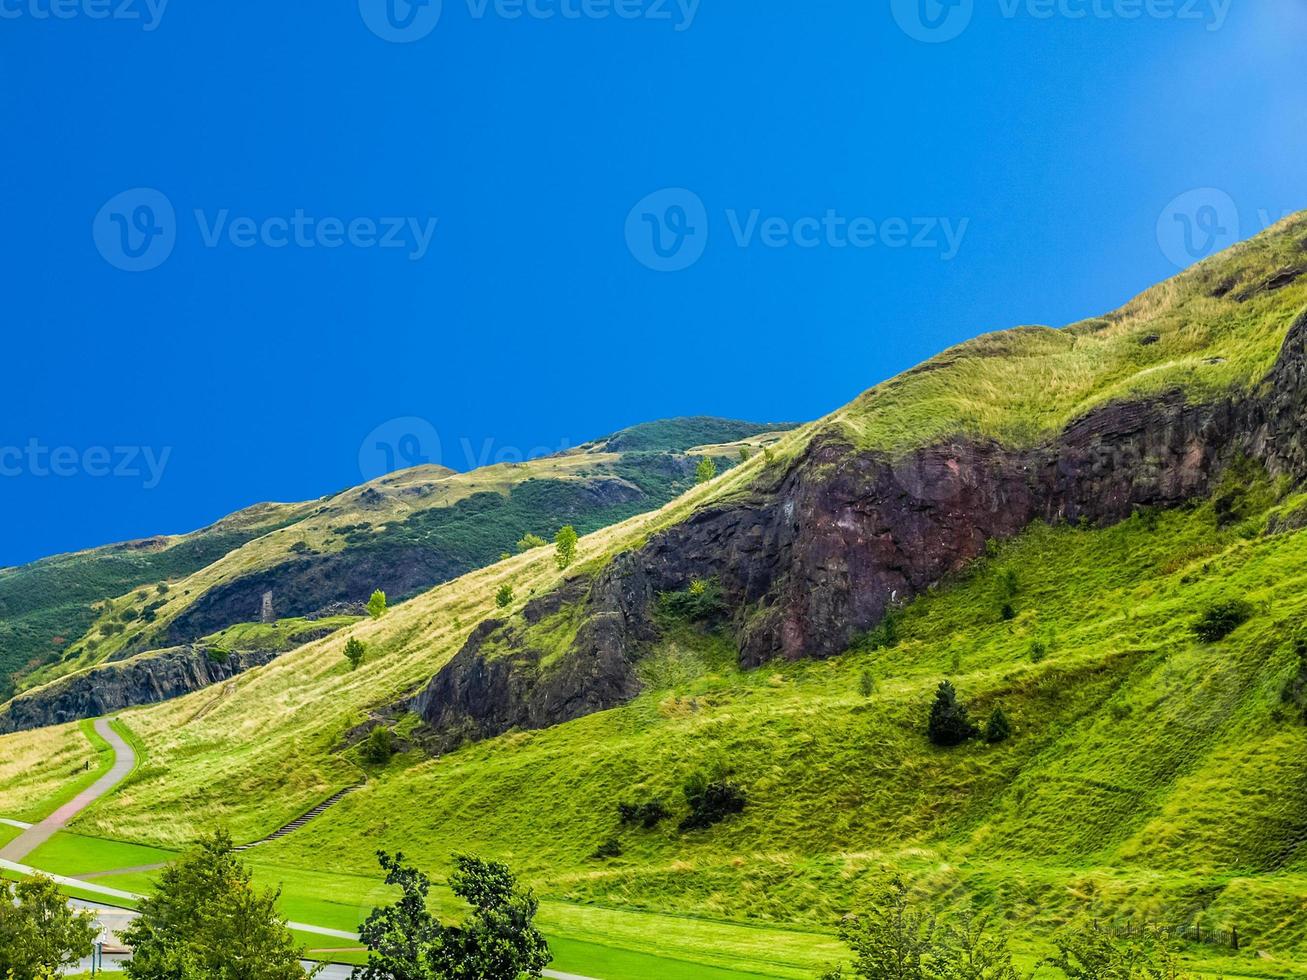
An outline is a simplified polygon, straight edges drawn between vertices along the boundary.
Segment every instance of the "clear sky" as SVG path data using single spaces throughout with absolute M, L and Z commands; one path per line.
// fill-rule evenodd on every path
M 148 533 L 188 531 L 254 501 L 315 498 L 409 460 L 434 459 L 456 468 L 569 446 L 639 421 L 693 413 L 776 421 L 813 419 L 946 346 L 981 332 L 1022 323 L 1063 324 L 1113 308 L 1219 243 L 1259 232 L 1265 220 L 1307 206 L 1306 0 L 435 0 L 341 0 L 336 3 L 164 0 L 0 0 L 0 127 L 5 149 L 0 201 L 6 356 L 0 423 L 0 565 Z

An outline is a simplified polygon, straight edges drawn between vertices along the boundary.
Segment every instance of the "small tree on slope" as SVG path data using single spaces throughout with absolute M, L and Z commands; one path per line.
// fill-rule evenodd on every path
M 967 708 L 958 701 L 956 690 L 950 681 L 945 680 L 940 684 L 931 710 L 928 728 L 928 736 L 935 745 L 946 747 L 957 746 L 977 735 L 978 731 L 970 721 Z

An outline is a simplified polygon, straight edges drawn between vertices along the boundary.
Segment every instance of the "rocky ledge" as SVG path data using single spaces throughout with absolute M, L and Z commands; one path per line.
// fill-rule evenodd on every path
M 640 691 L 635 665 L 657 632 L 653 615 L 658 593 L 685 590 L 694 579 L 715 579 L 727 601 L 743 664 L 835 655 L 883 618 L 887 610 L 961 570 L 983 552 L 988 540 L 1012 537 L 1035 520 L 1115 523 L 1142 507 L 1170 507 L 1209 493 L 1227 466 L 1244 457 L 1259 461 L 1272 476 L 1307 477 L 1307 314 L 1293 324 L 1273 371 L 1254 392 L 1237 392 L 1208 404 L 1193 404 L 1180 392 L 1135 402 L 1110 404 L 1091 412 L 1042 445 L 1020 451 L 992 442 L 958 441 L 925 447 L 901 457 L 856 450 L 830 437 L 817 438 L 789 469 L 760 477 L 750 502 L 708 508 L 658 535 L 637 551 L 618 556 L 591 580 L 577 580 L 527 606 L 521 620 L 484 622 L 411 705 L 447 746 L 517 728 L 540 728 L 625 703 Z M 547 655 L 533 645 L 532 623 L 579 602 L 577 638 L 563 655 Z
M 219 659 L 200 647 L 182 646 L 141 655 L 129 661 L 107 664 L 64 678 L 15 698 L 0 708 L 0 735 L 100 716 L 130 707 L 150 704 L 174 698 L 231 678 L 249 669 L 266 664 L 277 657 L 278 653 L 233 653 Z

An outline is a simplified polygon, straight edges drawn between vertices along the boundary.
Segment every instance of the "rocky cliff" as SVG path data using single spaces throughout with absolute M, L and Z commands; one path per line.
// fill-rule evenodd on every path
M 659 593 L 685 590 L 694 579 L 715 579 L 728 603 L 743 664 L 754 667 L 774 658 L 826 657 L 839 653 L 883 618 L 887 610 L 962 569 L 984 551 L 987 540 L 1012 537 L 1035 520 L 1112 523 L 1143 507 L 1170 507 L 1209 493 L 1226 468 L 1242 457 L 1259 461 L 1273 477 L 1307 478 L 1307 314 L 1290 328 L 1275 367 L 1258 388 L 1197 405 L 1181 392 L 1100 407 L 1034 448 L 1012 449 L 996 442 L 956 441 L 926 446 L 899 456 L 856 451 L 831 433 L 817 435 L 791 467 L 759 477 L 748 501 L 710 507 L 654 537 L 640 550 L 618 556 L 591 580 L 577 580 L 529 605 L 520 621 L 484 623 L 412 705 L 449 746 L 463 739 L 554 724 L 623 703 L 640 691 L 635 665 L 657 631 L 653 614 Z M 576 639 L 562 655 L 546 655 L 533 635 L 532 624 L 570 604 L 578 602 Z
M 63 679 L 15 698 L 0 709 L 0 735 L 100 716 L 127 708 L 171 699 L 231 678 L 247 670 L 268 663 L 279 654 L 271 652 L 233 653 L 217 659 L 201 648 L 186 646 L 154 652 L 123 662 L 104 665 Z

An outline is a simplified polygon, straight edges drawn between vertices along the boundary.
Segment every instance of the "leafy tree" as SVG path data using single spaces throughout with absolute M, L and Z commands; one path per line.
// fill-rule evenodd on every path
M 162 872 L 154 895 L 140 902 L 139 916 L 123 934 L 123 941 L 133 949 L 133 957 L 124 967 L 130 980 L 304 980 L 304 971 L 299 962 L 303 955 L 277 910 L 280 890 L 256 891 L 251 884 L 251 873 L 237 860 L 230 837 L 223 830 L 206 837 Z
M 701 458 L 696 469 L 696 485 L 701 485 L 710 481 L 716 477 L 718 471 L 716 464 L 712 458 L 706 456 Z
M 465 856 L 456 856 L 456 869 L 449 877 L 452 893 L 468 902 L 471 910 L 460 926 L 443 926 L 427 909 L 429 878 L 405 864 L 402 854 L 392 858 L 382 851 L 378 856 L 387 874 L 386 883 L 400 886 L 403 895 L 395 905 L 375 909 L 362 927 L 361 938 L 369 950 L 368 965 L 355 971 L 355 980 L 500 980 L 504 978 L 539 978 L 552 957 L 542 934 L 533 926 L 538 904 L 531 892 L 519 890 L 515 877 L 505 865 Z
M 513 602 L 514 596 L 514 591 L 510 583 L 504 583 L 497 591 L 495 599 L 497 607 L 502 609 L 507 607 Z
M 518 541 L 516 547 L 519 553 L 523 553 L 546 545 L 547 541 L 543 538 L 532 533 L 527 533 Z
M 940 683 L 931 711 L 928 727 L 928 735 L 931 741 L 938 746 L 949 747 L 960 745 L 978 734 L 977 728 L 970 723 L 967 707 L 958 701 L 956 690 L 949 680 Z
M 895 877 L 866 914 L 848 916 L 841 925 L 840 934 L 855 956 L 854 971 L 857 976 L 869 980 L 929 980 L 928 958 L 932 950 L 936 925 L 934 915 L 913 908 L 908 899 L 908 890 L 901 878 Z
M 1011 726 L 1001 706 L 996 706 L 987 723 L 985 730 L 985 741 L 990 744 L 997 744 L 1005 741 L 1011 736 Z
M 1148 966 L 1148 958 L 1139 944 L 1119 941 L 1107 933 L 1092 927 L 1084 927 L 1063 932 L 1053 939 L 1058 953 L 1042 961 L 1061 972 L 1068 980 L 1130 980 Z
M 352 670 L 357 670 L 362 663 L 366 655 L 366 646 L 358 639 L 354 637 L 350 637 L 347 642 L 344 651 L 344 655 L 349 663 Z
M 578 535 L 576 529 L 571 524 L 561 528 L 555 536 L 556 556 L 555 560 L 560 571 L 569 567 L 575 561 L 578 543 Z
M 42 874 L 15 884 L 0 879 L 0 976 L 13 980 L 43 980 L 60 975 L 64 966 L 73 964 L 91 953 L 96 934 L 93 913 L 73 911 L 53 880 Z
M 933 974 L 940 980 L 1028 980 L 1027 976 L 1016 971 L 1007 940 L 1002 930 L 991 930 L 992 917 L 988 915 L 976 916 L 968 910 L 957 915 L 937 933 L 937 942 L 933 957 Z
M 394 739 L 392 731 L 383 725 L 377 725 L 369 733 L 363 744 L 362 753 L 365 761 L 377 765 L 383 765 L 389 762 L 395 753 Z
M 393 905 L 373 909 L 360 931 L 360 939 L 369 951 L 367 965 L 354 970 L 353 980 L 437 980 L 431 957 L 442 939 L 443 928 L 428 909 L 427 898 L 430 888 L 430 879 L 415 868 L 405 865 L 403 853 L 392 856 L 381 850 L 377 859 L 386 873 L 385 884 L 400 887 L 401 896 Z
M 387 600 L 386 593 L 378 588 L 371 596 L 367 606 L 368 614 L 374 619 L 379 619 L 387 612 Z

